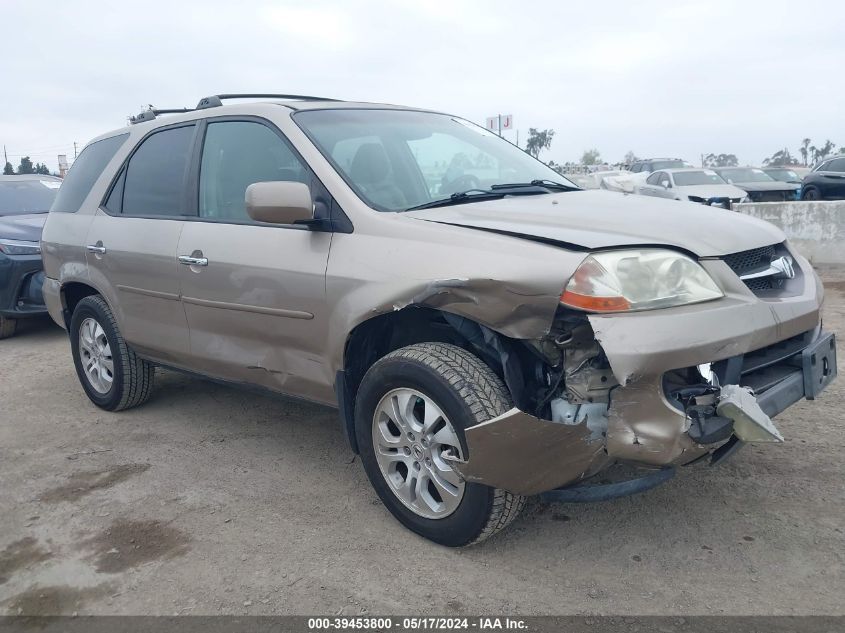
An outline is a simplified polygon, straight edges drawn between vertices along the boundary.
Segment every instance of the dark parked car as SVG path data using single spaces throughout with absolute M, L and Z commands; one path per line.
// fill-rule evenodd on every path
M 825 160 L 820 163 L 804 178 L 801 199 L 806 200 L 826 200 L 845 199 L 845 155 L 838 155 Z
M 42 175 L 17 175 L 13 176 L 0 176 L 0 339 L 12 336 L 16 329 L 18 319 L 46 313 L 41 290 L 44 279 L 40 247 L 41 234 L 47 215 L 62 181 L 57 177 Z
M 802 167 L 767 167 L 762 170 L 772 178 L 778 181 L 792 183 L 801 185 L 802 179 L 809 173 L 809 169 Z
M 681 159 L 675 158 L 652 158 L 638 160 L 630 165 L 629 170 L 634 173 L 641 173 L 648 174 L 659 170 L 668 169 L 675 169 L 692 168 L 691 164 Z
M 715 171 L 726 181 L 746 191 L 751 202 L 777 202 L 794 200 L 798 199 L 801 186 L 798 184 L 778 181 L 767 174 L 761 169 L 749 167 L 730 167 L 728 168 L 716 168 Z

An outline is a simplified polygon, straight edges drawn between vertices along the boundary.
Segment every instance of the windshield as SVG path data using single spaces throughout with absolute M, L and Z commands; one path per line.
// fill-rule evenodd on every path
M 690 167 L 693 166 L 682 160 L 665 160 L 661 161 L 653 161 L 650 163 L 651 171 L 657 171 L 669 169 L 674 169 Z
M 372 207 L 381 211 L 400 211 L 449 197 L 453 194 L 475 189 L 489 190 L 491 186 L 545 180 L 571 185 L 566 179 L 512 144 L 476 125 L 457 117 L 427 112 L 378 109 L 336 109 L 297 112 L 295 120 L 356 193 Z
M 766 171 L 769 176 L 777 180 L 788 182 L 796 182 L 801 180 L 797 173 L 791 170 L 786 169 L 776 170 L 771 169 Z
M 734 182 L 772 182 L 775 180 L 760 169 L 750 168 L 739 168 L 735 169 L 723 170 L 719 172 L 724 179 Z
M 674 179 L 676 186 L 707 185 L 722 185 L 727 183 L 715 172 L 708 170 L 700 170 L 702 171 L 674 172 Z
M 0 216 L 45 213 L 49 211 L 55 197 L 61 181 L 48 179 L 40 180 L 0 180 Z

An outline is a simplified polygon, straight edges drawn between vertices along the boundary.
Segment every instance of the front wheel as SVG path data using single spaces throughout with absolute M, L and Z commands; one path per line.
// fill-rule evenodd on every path
M 71 348 L 78 377 L 89 399 L 97 406 L 110 411 L 118 411 L 140 405 L 148 399 L 152 389 L 155 368 L 152 364 L 140 358 L 129 348 L 120 332 L 110 307 L 102 297 L 95 295 L 82 299 L 73 312 L 70 329 Z
M 454 459 L 466 460 L 468 456 L 464 430 L 506 412 L 512 406 L 506 387 L 495 373 L 476 356 L 457 346 L 440 343 L 425 343 L 413 345 L 394 351 L 375 363 L 367 372 L 357 393 L 355 415 L 356 434 L 365 471 L 382 502 L 401 523 L 416 533 L 442 545 L 457 547 L 480 542 L 509 525 L 524 507 L 525 498 L 503 490 L 464 481 L 452 465 Z
M 821 199 L 820 191 L 815 187 L 806 187 L 802 192 L 802 200 L 813 201 L 817 201 Z

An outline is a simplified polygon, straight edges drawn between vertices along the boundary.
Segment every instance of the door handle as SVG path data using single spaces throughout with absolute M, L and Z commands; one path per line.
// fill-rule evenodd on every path
M 178 256 L 179 262 L 184 265 L 195 266 L 208 266 L 208 259 L 204 257 L 200 257 L 186 256 Z
M 107 250 L 102 244 L 102 242 L 98 242 L 97 244 L 93 245 L 87 245 L 86 247 L 87 251 L 101 255 L 106 254 Z

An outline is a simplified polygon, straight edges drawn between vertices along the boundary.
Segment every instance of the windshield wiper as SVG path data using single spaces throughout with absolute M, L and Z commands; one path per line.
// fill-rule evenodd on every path
M 482 199 L 501 198 L 505 196 L 505 192 L 480 189 L 471 189 L 464 191 L 452 194 L 447 198 L 435 200 L 405 209 L 404 211 L 410 211 L 437 207 L 448 206 L 478 199 Z
M 511 183 L 495 184 L 490 187 L 494 190 L 530 187 L 539 187 L 552 190 L 563 191 L 577 191 L 581 189 L 574 186 L 556 182 L 551 180 L 541 179 L 536 179 L 529 182 L 517 183 Z
M 546 194 L 550 191 L 579 191 L 579 188 L 548 180 L 534 180 L 530 182 L 493 184 L 489 189 L 470 189 L 452 194 L 448 198 L 440 199 L 418 205 L 405 209 L 405 211 L 409 211 L 454 205 L 472 201 L 505 197 L 507 195 L 535 195 Z

